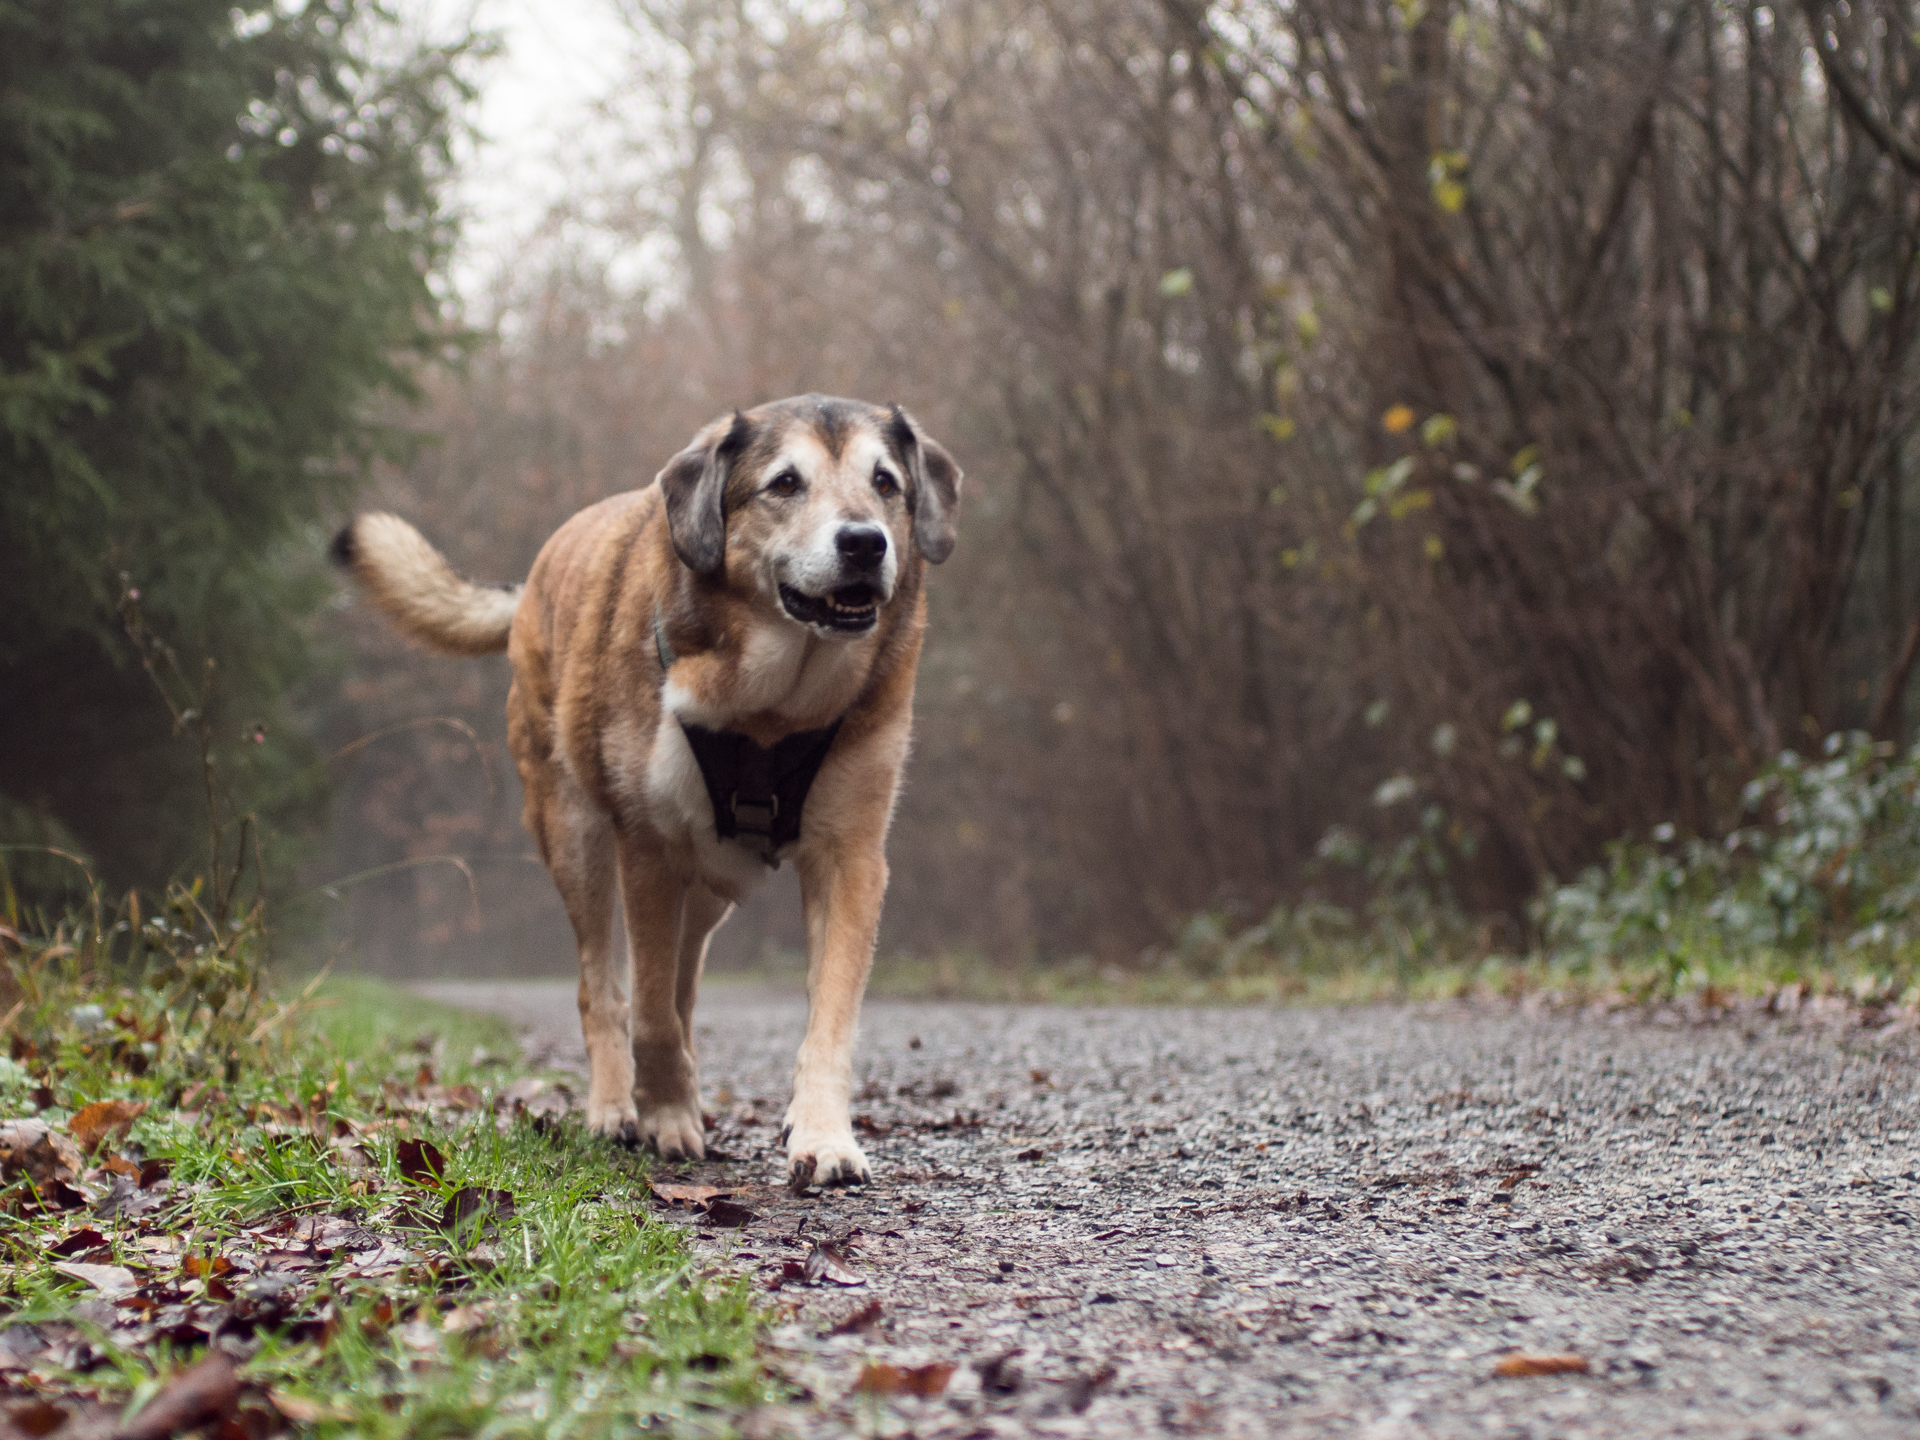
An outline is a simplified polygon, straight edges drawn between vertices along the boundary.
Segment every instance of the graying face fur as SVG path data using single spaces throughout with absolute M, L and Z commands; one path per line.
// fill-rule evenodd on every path
M 903 411 L 844 400 L 809 395 L 768 405 L 710 426 L 660 474 L 676 551 L 695 572 L 745 582 L 794 621 L 824 636 L 853 637 L 869 632 L 896 592 L 908 545 L 935 563 L 945 559 L 953 544 L 961 472 L 942 448 L 924 436 Z

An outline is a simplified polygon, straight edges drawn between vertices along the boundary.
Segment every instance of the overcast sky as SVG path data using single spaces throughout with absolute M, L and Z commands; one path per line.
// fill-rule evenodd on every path
M 469 299 L 579 177 L 590 152 L 606 145 L 605 128 L 593 125 L 592 105 L 612 92 L 624 68 L 629 42 L 610 0 L 478 0 L 472 8 L 480 28 L 499 32 L 505 49 L 480 72 L 482 86 L 476 117 L 482 139 L 476 152 L 466 157 L 454 199 L 467 214 L 463 252 L 454 265 L 454 282 Z M 470 8 L 464 0 L 403 0 L 403 7 L 434 34 L 449 31 Z

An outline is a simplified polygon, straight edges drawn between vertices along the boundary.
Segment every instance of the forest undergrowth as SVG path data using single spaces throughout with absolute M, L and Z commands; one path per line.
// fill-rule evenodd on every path
M 259 910 L 220 916 L 204 881 L 175 888 L 162 904 L 93 902 L 51 923 L 36 923 L 8 894 L 0 938 L 0 1409 L 25 1433 L 415 1435 L 607 1435 L 652 1426 L 690 1434 L 717 1432 L 772 1385 L 754 1353 L 762 1319 L 743 1279 L 695 1268 L 683 1236 L 650 1216 L 649 1161 L 592 1141 L 573 1117 L 563 1082 L 525 1070 L 507 1027 L 367 982 L 317 982 L 284 996 L 266 981 L 267 932 Z
M 885 995 L 1128 1003 L 1357 1003 L 1484 996 L 1539 997 L 1568 1003 L 1641 1004 L 1689 1000 L 1709 1010 L 1757 1002 L 1777 1011 L 1838 1000 L 1870 1017 L 1920 1010 L 1920 744 L 1904 752 L 1859 733 L 1836 733 L 1810 758 L 1786 752 L 1748 783 L 1742 796 L 1743 823 L 1720 838 L 1681 837 L 1670 823 L 1609 845 L 1604 862 L 1536 897 L 1523 927 L 1464 912 L 1448 883 L 1458 835 L 1441 806 L 1427 806 L 1405 839 L 1379 849 L 1338 828 L 1321 840 L 1313 888 L 1365 896 L 1357 905 L 1312 898 L 1253 920 L 1226 907 L 1196 914 L 1134 968 L 1103 966 L 1081 956 L 1052 965 L 997 965 L 965 956 L 893 959 L 878 966 L 873 990 Z

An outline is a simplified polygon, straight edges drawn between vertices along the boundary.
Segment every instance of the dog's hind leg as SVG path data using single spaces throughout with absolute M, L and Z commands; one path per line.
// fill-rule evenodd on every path
M 561 774 L 537 795 L 529 788 L 529 817 L 574 929 L 580 961 L 579 1007 L 590 1069 L 586 1119 L 591 1131 L 632 1145 L 639 1140 L 633 1097 L 632 1059 L 629 1046 L 629 1007 L 619 988 L 613 952 L 613 908 L 615 877 L 615 838 L 611 822 L 571 779 Z
M 690 1053 L 698 1055 L 693 1040 L 693 1015 L 698 989 L 711 936 L 731 913 L 732 904 L 697 882 L 687 889 L 682 912 L 675 1004 Z
M 684 939 L 690 920 L 713 923 L 707 909 L 711 893 L 673 871 L 655 837 L 623 831 L 618 834 L 619 872 L 631 960 L 631 1055 L 632 1097 L 639 1137 L 665 1157 L 701 1157 L 704 1153 L 704 1134 L 690 1024 L 683 1022 L 681 1004 Z M 686 1010 L 690 1022 L 692 993 L 688 988 Z M 704 952 L 704 932 L 698 948 Z

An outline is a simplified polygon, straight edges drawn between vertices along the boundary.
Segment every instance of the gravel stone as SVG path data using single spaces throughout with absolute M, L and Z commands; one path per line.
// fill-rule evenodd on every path
M 1352 1436 L 1375 1440 L 1654 1436 L 1920 1436 L 1920 1087 L 1913 1030 L 1817 1015 L 1696 1020 L 1680 1012 L 1545 1014 L 1505 1005 L 1193 1010 L 870 1002 L 864 1018 L 853 1109 L 877 1176 L 870 1187 L 789 1196 L 780 1185 L 778 1130 L 806 1007 L 799 997 L 713 985 L 701 997 L 696 1031 L 718 1159 L 683 1168 L 688 1181 L 726 1185 L 761 1217 L 739 1230 L 691 1226 L 697 1250 L 755 1278 L 782 1312 L 769 1357 L 806 1396 L 746 1418 L 752 1434 Z M 582 1060 L 571 985 L 426 986 L 436 997 L 513 1016 L 556 1064 Z M 864 1364 L 959 1366 L 938 1399 L 851 1395 Z M 779 1283 L 784 1264 L 849 1233 L 859 1289 Z M 1589 1373 L 1501 1380 L 1492 1367 L 1514 1349 L 1582 1355 Z M 877 1298 L 881 1314 L 831 1334 Z

